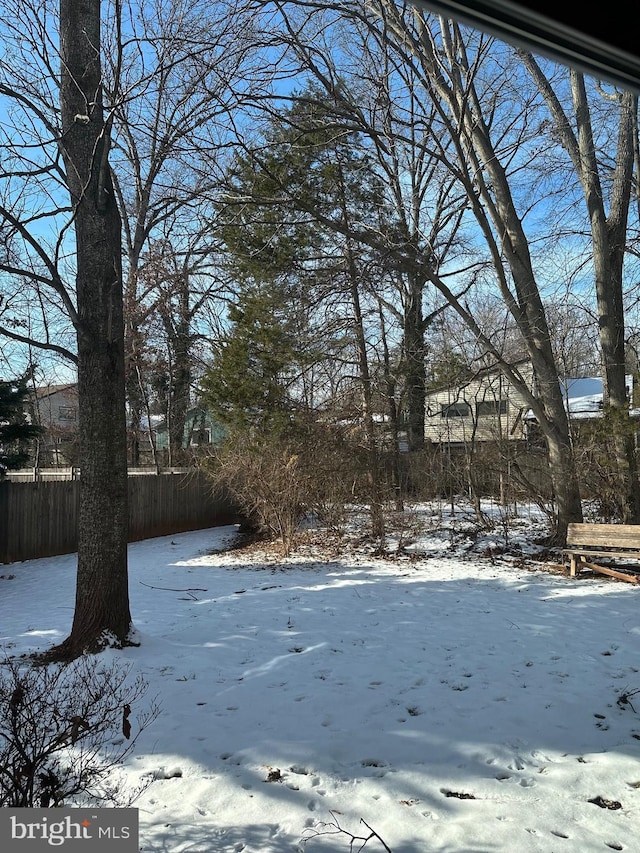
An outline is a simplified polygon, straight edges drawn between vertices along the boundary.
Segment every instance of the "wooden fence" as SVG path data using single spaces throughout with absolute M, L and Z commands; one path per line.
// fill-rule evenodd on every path
M 77 520 L 80 484 L 78 480 L 61 481 L 15 482 L 6 481 L 0 482 L 0 563 L 7 563 L 73 552 L 77 549 Z M 212 495 L 210 482 L 202 472 L 195 470 L 185 473 L 173 473 L 154 476 L 129 476 L 129 541 L 205 528 L 238 521 L 238 515 L 229 499 Z

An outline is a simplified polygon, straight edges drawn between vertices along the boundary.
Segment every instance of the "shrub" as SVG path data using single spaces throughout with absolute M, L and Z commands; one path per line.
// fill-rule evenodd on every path
M 301 467 L 299 455 L 291 442 L 279 437 L 251 439 L 247 436 L 238 436 L 227 443 L 209 462 L 206 467 L 216 487 L 227 489 L 251 525 L 263 535 L 280 540 L 284 556 L 290 553 L 297 528 L 307 512 L 307 498 L 306 477 Z
M 313 514 L 336 531 L 344 522 L 345 503 L 352 495 L 355 478 L 354 453 L 337 432 L 326 425 L 311 424 L 296 424 L 286 431 L 257 432 L 245 431 L 235 433 L 203 464 L 215 487 L 229 493 L 252 526 L 262 534 L 281 542 L 283 555 L 288 557 L 294 544 L 295 536 L 302 521 Z
M 13 659 L 5 661 L 0 667 L 0 807 L 48 807 L 77 804 L 99 804 L 128 805 L 140 792 L 127 789 L 116 770 L 133 749 L 139 735 L 158 715 L 159 709 L 154 700 L 132 720 L 133 708 L 139 704 L 147 690 L 147 683 L 139 676 L 131 678 L 130 668 L 114 662 L 109 664 L 94 656 L 85 656 L 67 664 L 40 666 Z

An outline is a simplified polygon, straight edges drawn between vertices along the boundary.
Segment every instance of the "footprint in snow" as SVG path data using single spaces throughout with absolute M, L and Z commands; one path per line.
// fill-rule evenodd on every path
M 305 767 L 300 765 L 294 765 L 289 768 L 290 772 L 300 775 L 311 775 L 311 771 Z

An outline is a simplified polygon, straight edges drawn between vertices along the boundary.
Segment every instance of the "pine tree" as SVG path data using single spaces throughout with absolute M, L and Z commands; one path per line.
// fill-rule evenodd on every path
M 289 317 L 307 317 L 307 326 L 300 325 L 315 340 L 315 362 L 332 379 L 311 398 L 326 403 L 342 380 L 355 373 L 361 399 L 359 447 L 364 448 L 362 472 L 367 497 L 372 507 L 373 532 L 376 537 L 383 537 L 381 472 L 372 404 L 372 387 L 366 304 L 379 275 L 379 254 L 370 251 L 363 237 L 382 228 L 386 208 L 380 180 L 355 131 L 337 128 L 330 105 L 316 99 L 312 89 L 274 120 L 260 145 L 238 157 L 229 174 L 230 191 L 221 211 L 222 235 L 233 261 L 236 278 L 253 284 L 253 293 L 260 293 L 261 311 L 266 293 L 280 292 Z M 233 337 L 224 344 L 208 382 L 209 400 L 236 410 L 245 423 L 255 417 L 256 408 L 271 411 L 261 424 L 273 432 L 274 423 L 281 429 L 287 422 L 282 413 L 290 397 L 291 374 L 285 368 L 286 357 L 294 355 L 288 366 L 301 365 L 302 337 L 290 339 L 282 326 L 262 325 L 252 317 L 244 296 L 242 320 L 233 325 Z M 307 337 L 306 364 L 314 364 Z M 235 383 L 223 385 L 218 379 L 232 375 Z M 291 418 L 288 425 L 296 426 L 296 418 Z M 251 383 L 257 376 L 259 388 Z
M 240 287 L 235 303 L 229 307 L 230 328 L 217 344 L 214 360 L 202 383 L 203 400 L 210 408 L 214 416 L 229 432 L 260 431 L 282 431 L 292 421 L 295 405 L 291 391 L 302 355 L 297 344 L 295 312 L 289 307 L 281 288 L 251 283 Z
M 42 431 L 40 427 L 29 422 L 25 410 L 25 404 L 29 393 L 27 385 L 30 374 L 28 373 L 14 381 L 0 381 L 0 479 L 4 476 L 7 470 L 19 468 L 26 464 L 29 458 L 28 446 L 30 441 L 39 435 Z

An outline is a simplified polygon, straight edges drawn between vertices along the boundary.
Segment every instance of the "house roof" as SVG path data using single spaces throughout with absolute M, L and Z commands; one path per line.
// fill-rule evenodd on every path
M 77 389 L 77 383 L 68 383 L 64 384 L 41 386 L 31 390 L 31 392 L 35 395 L 37 399 L 43 399 L 65 390 Z
M 426 392 L 427 396 L 435 395 L 453 388 L 465 388 L 469 386 L 474 382 L 486 376 L 498 376 L 502 373 L 501 368 L 498 364 L 493 363 L 488 365 L 482 365 L 460 377 L 458 382 L 446 382 L 440 385 L 429 388 Z M 531 360 L 527 357 L 523 357 L 515 360 L 510 363 L 510 367 L 517 371 L 524 366 L 531 367 Z
M 600 377 L 590 378 L 567 379 L 562 381 L 563 389 L 569 414 L 574 418 L 578 417 L 593 417 L 602 412 L 603 400 L 603 383 Z M 631 392 L 633 381 L 633 376 L 626 376 L 627 393 Z
M 560 380 L 562 390 L 566 403 L 567 411 L 572 419 L 587 419 L 601 416 L 603 407 L 603 380 L 599 377 L 591 377 L 587 378 L 565 378 Z M 629 394 L 633 383 L 633 377 L 629 375 L 626 379 L 626 386 Z M 526 417 L 530 419 L 535 419 L 533 413 L 529 411 Z M 630 414 L 636 414 L 637 410 L 632 409 Z

